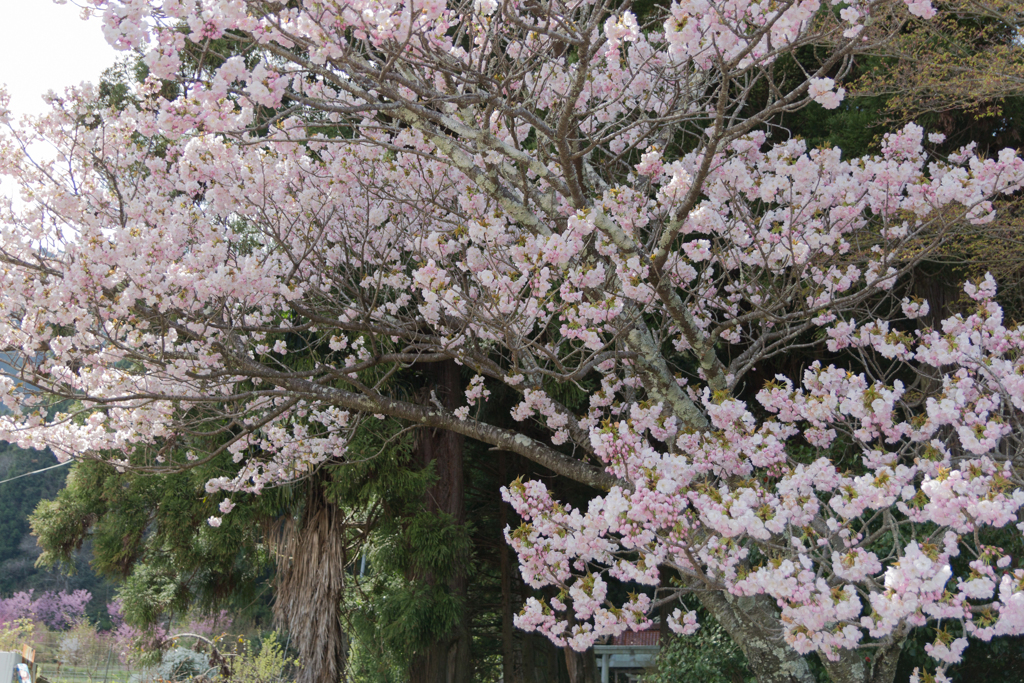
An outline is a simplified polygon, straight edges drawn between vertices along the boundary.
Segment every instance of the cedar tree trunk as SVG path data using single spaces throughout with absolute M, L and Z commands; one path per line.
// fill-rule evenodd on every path
M 415 458 L 418 464 L 424 468 L 432 463 L 438 480 L 425 494 L 425 509 L 450 515 L 456 524 L 463 525 L 465 520 L 463 465 L 463 437 L 453 432 L 422 427 L 418 433 Z M 418 653 L 412 660 L 409 671 L 409 683 L 469 683 L 472 675 L 468 611 L 464 609 L 458 624 L 450 633 L 431 644 L 426 651 Z M 458 366 L 452 360 L 423 365 L 427 379 L 427 388 L 448 411 L 458 408 L 462 387 Z M 460 598 L 464 605 L 467 594 L 467 578 L 464 569 L 455 573 L 447 585 L 451 594 Z M 435 581 L 432 576 L 420 576 L 420 580 Z

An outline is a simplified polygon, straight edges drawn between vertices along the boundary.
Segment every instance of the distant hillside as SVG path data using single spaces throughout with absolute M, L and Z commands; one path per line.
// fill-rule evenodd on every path
M 34 564 L 40 552 L 30 531 L 28 517 L 41 499 L 54 497 L 63 486 L 67 475 L 67 468 L 58 468 L 0 484 L 0 596 L 8 596 L 15 592 L 32 589 L 37 591 L 86 589 L 93 593 L 94 598 L 87 611 L 94 618 L 104 618 L 106 602 L 114 597 L 114 586 L 94 576 L 88 564 L 90 549 L 85 547 L 78 553 L 75 574 L 67 575 L 60 571 L 35 568 Z M 50 452 L 28 450 L 0 441 L 0 481 L 57 464 L 57 460 Z
M 19 582 L 31 573 L 22 566 L 28 558 L 21 547 L 23 539 L 29 532 L 28 516 L 42 498 L 53 497 L 63 487 L 67 472 L 63 467 L 36 475 L 28 476 L 0 485 L 0 593 L 11 592 L 14 582 Z M 56 458 L 48 452 L 25 450 L 5 442 L 0 442 L 0 480 L 4 480 L 29 472 L 42 469 L 57 464 Z

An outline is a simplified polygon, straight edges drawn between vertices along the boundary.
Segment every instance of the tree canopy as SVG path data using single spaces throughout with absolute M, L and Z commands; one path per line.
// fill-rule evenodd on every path
M 346 444 L 360 422 L 388 417 L 511 452 L 594 490 L 584 506 L 558 501 L 541 480 L 515 481 L 503 493 L 526 523 L 508 534 L 527 582 L 552 594 L 528 601 L 516 624 L 581 650 L 606 636 L 648 626 L 652 609 L 692 592 L 742 650 L 759 681 L 812 681 L 804 654 L 817 651 L 834 681 L 890 681 L 909 632 L 932 624 L 938 680 L 974 637 L 984 639 L 1024 632 L 1024 567 L 1006 539 L 1024 502 L 1020 447 L 1024 406 L 1024 329 L 1004 320 L 991 276 L 966 284 L 963 309 L 928 327 L 929 302 L 913 293 L 915 270 L 967 228 L 978 230 L 993 218 L 993 201 L 1024 186 L 1024 162 L 1010 149 L 979 158 L 970 147 L 939 154 L 944 137 L 912 123 L 885 135 L 877 153 L 848 158 L 837 148 L 784 137 L 772 122 L 792 111 L 839 108 L 856 59 L 903 36 L 909 24 L 936 14 L 929 0 L 727 2 L 684 0 L 633 11 L 629 2 L 503 0 L 300 2 L 94 0 L 112 44 L 142 53 L 150 75 L 120 107 L 90 88 L 69 92 L 39 121 L 14 123 L 0 140 L 0 170 L 21 186 L 23 202 L 0 209 L 0 340 L 15 360 L 0 383 L 2 439 L 147 472 L 196 469 L 228 456 L 237 467 L 205 482 L 206 492 L 256 492 L 356 458 Z M 402 381 L 404 369 L 456 364 L 469 373 L 460 396 Z M 687 635 L 699 627 L 695 611 L 675 611 L 671 627 Z M 25 151 L 38 140 L 58 150 L 56 159 L 34 161 Z M 497 395 L 514 397 L 510 411 L 485 404 Z M 232 505 L 208 519 L 216 534 Z

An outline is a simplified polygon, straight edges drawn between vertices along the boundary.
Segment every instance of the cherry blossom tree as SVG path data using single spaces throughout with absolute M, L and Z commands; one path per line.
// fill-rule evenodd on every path
M 91 0 L 112 45 L 143 54 L 150 73 L 129 104 L 114 111 L 89 88 L 68 92 L 43 119 L 14 123 L 0 142 L 0 170 L 20 185 L 20 201 L 2 209 L 0 332 L 11 369 L 0 383 L 0 436 L 25 447 L 50 447 L 60 457 L 103 457 L 119 468 L 145 453 L 151 470 L 201 464 L 227 450 L 240 465 L 239 474 L 211 479 L 207 491 L 255 491 L 307 475 L 325 461 L 365 457 L 345 450 L 347 436 L 359 421 L 386 415 L 509 450 L 596 490 L 586 510 L 558 502 L 540 481 L 515 482 L 504 492 L 526 523 L 508 534 L 531 586 L 555 586 L 558 598 L 529 601 L 517 623 L 582 651 L 601 637 L 647 626 L 651 609 L 692 592 L 740 645 L 760 681 L 811 681 L 805 654 L 817 652 L 834 681 L 889 681 L 909 631 L 934 626 L 936 673 L 918 672 L 917 680 L 941 680 L 972 638 L 1024 633 L 1024 565 L 991 540 L 1020 522 L 1024 328 L 1004 322 L 992 278 L 965 286 L 970 304 L 935 330 L 917 324 L 930 305 L 904 294 L 914 266 L 954 237 L 959 226 L 991 220 L 993 198 L 1024 185 L 1024 163 L 1010 150 L 982 160 L 968 148 L 946 159 L 926 151 L 937 139 L 913 124 L 886 136 L 878 155 L 846 160 L 839 149 L 811 149 L 772 126 L 777 115 L 808 106 L 838 107 L 852 61 L 935 11 L 928 1 L 680 0 L 642 10 L 603 0 L 302 0 Z M 402 368 L 455 361 L 465 369 L 465 399 L 460 407 L 403 390 Z M 796 88 L 782 88 L 778 65 L 799 49 L 820 59 Z M 764 372 L 798 351 L 820 358 L 802 371 L 764 381 Z M 610 580 L 650 586 L 618 605 L 607 598 Z M 483 405 L 498 386 L 518 397 L 509 414 Z M 678 611 L 671 626 L 684 634 L 699 628 L 694 614 Z M 57 152 L 43 161 L 26 154 L 43 142 Z M 582 406 L 564 400 L 568 387 L 586 396 Z

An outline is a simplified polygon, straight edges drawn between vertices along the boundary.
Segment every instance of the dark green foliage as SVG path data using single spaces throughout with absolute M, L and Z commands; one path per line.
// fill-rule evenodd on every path
M 115 109 L 124 109 L 128 104 L 138 105 L 132 93 L 132 84 L 144 81 L 148 70 L 144 62 L 136 56 L 120 59 L 112 66 L 104 71 L 97 86 L 99 98 L 101 102 Z
M 839 147 L 843 152 L 843 158 L 848 159 L 878 152 L 883 133 L 888 129 L 880 119 L 880 113 L 885 101 L 880 97 L 847 98 L 836 110 L 828 110 L 815 102 L 796 113 L 780 117 L 779 124 L 787 135 L 799 136 L 805 140 L 809 149 L 820 147 Z
M 656 670 L 644 677 L 644 683 L 676 683 L 680 681 L 699 681 L 703 683 L 752 683 L 755 679 L 749 671 L 743 654 L 730 637 L 710 616 L 704 616 L 701 628 L 692 636 L 673 635 L 662 647 Z
M 217 530 L 207 526 L 206 518 L 215 515 L 223 494 L 208 496 L 203 488 L 207 479 L 223 472 L 221 462 L 177 473 L 155 476 L 116 471 L 112 466 L 91 460 L 74 463 L 65 487 L 54 499 L 41 502 L 32 516 L 32 528 L 44 550 L 39 562 L 49 566 L 69 566 L 75 553 L 88 538 L 93 546 L 92 567 L 106 578 L 124 583 L 119 593 L 124 601 L 126 619 L 141 626 L 151 624 L 167 614 L 183 613 L 194 607 L 211 611 L 233 601 L 238 605 L 258 604 L 270 559 L 261 545 L 260 525 L 281 497 L 272 495 L 238 507 Z
M 381 681 L 401 680 L 413 656 L 450 632 L 459 622 L 466 605 L 448 589 L 450 580 L 461 570 L 472 549 L 468 527 L 456 524 L 450 515 L 426 510 L 423 504 L 425 491 L 436 481 L 432 468 L 418 469 L 411 462 L 415 438 L 396 421 L 390 420 L 365 422 L 348 449 L 350 456 L 362 455 L 362 463 L 331 466 L 332 482 L 326 486 L 328 495 L 338 506 L 366 510 L 366 534 L 362 557 L 352 564 L 352 587 L 346 593 L 343 613 L 353 645 L 350 671 L 356 680 Z

